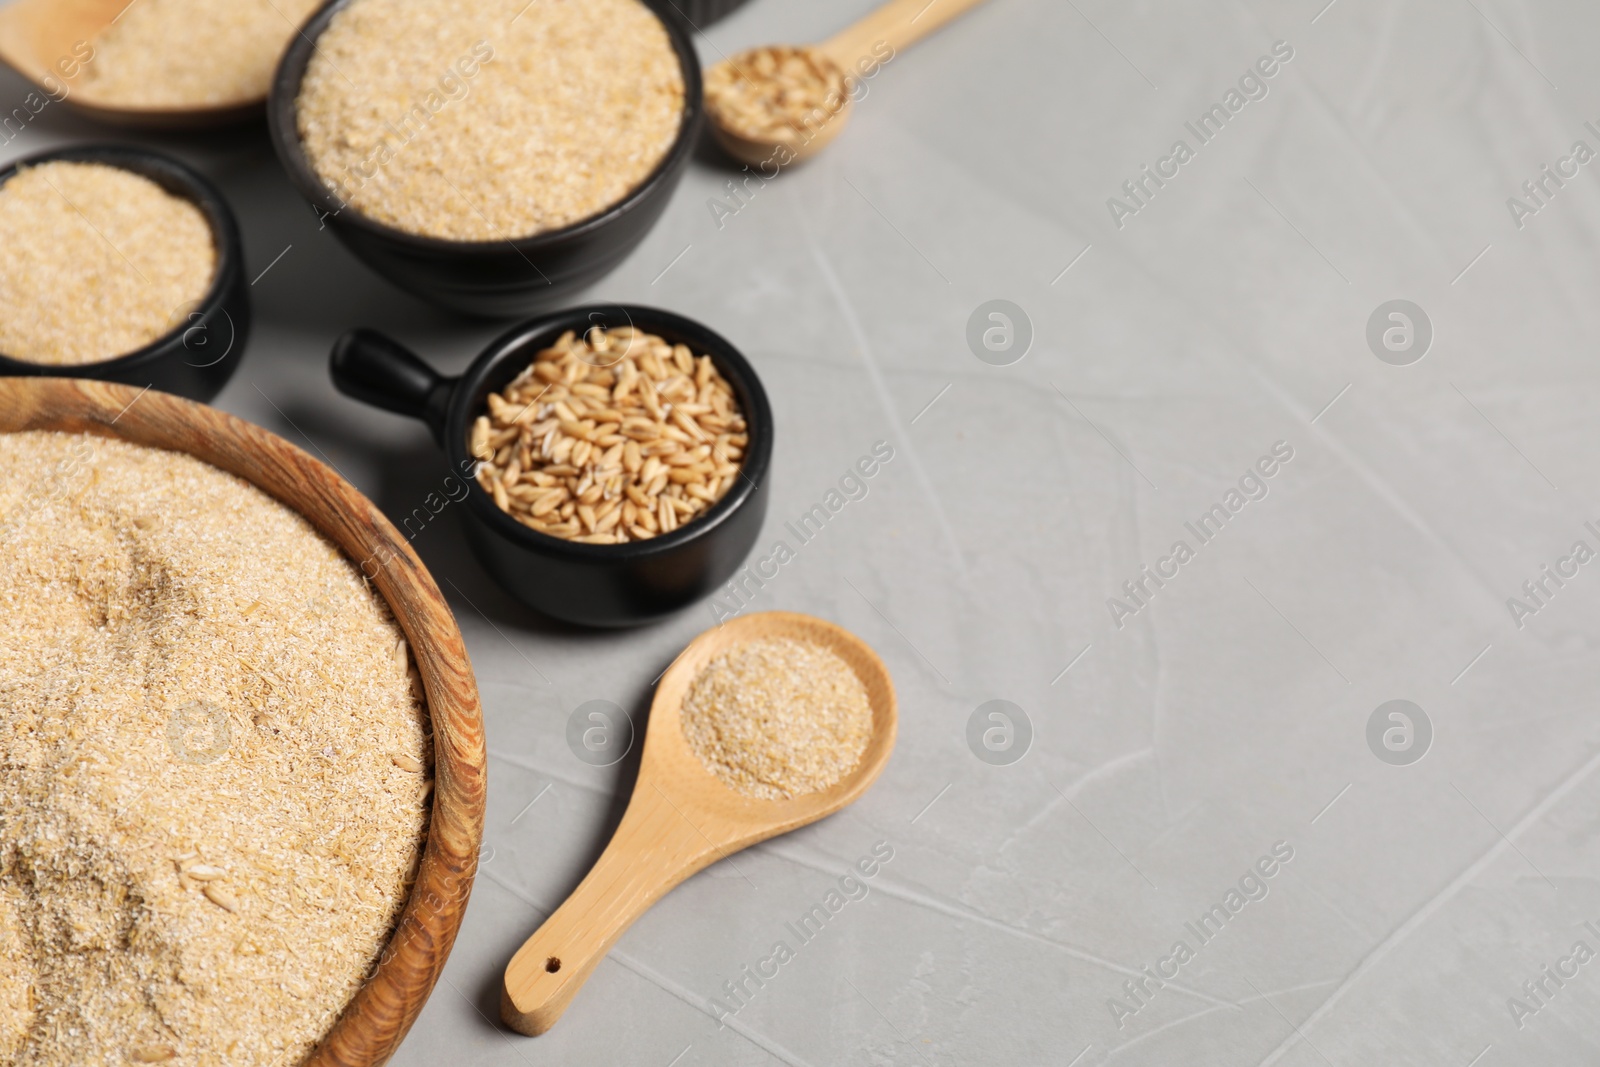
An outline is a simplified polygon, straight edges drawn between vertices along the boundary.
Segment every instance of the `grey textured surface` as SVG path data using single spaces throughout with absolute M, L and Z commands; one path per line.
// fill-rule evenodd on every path
M 486 858 L 456 953 L 397 1064 L 939 1064 L 1582 1065 L 1600 1061 L 1600 966 L 1570 957 L 1575 941 L 1600 951 L 1600 731 L 1594 718 L 1600 565 L 1559 564 L 1578 540 L 1600 550 L 1595 402 L 1600 192 L 1588 167 L 1518 224 L 1506 201 L 1580 140 L 1600 150 L 1599 8 L 1568 0 L 1359 0 L 1177 4 L 996 0 L 885 69 L 846 134 L 824 157 L 765 186 L 719 227 L 710 207 L 730 173 L 698 160 L 658 229 L 595 296 L 663 305 L 703 320 L 744 347 L 771 391 L 779 426 L 767 544 L 880 439 L 896 456 L 751 605 L 816 613 L 856 630 L 890 663 L 902 702 L 902 740 L 880 784 L 850 811 L 709 869 L 671 894 L 624 937 L 553 1033 L 528 1040 L 493 1027 L 501 967 L 602 848 L 632 765 L 593 769 L 566 748 L 566 716 L 589 699 L 643 710 L 658 672 L 713 618 L 705 605 L 640 632 L 578 634 L 526 614 L 485 580 L 447 510 L 415 542 L 458 612 L 482 690 L 492 751 Z M 166 141 L 219 179 L 242 215 L 260 322 L 245 365 L 219 403 L 322 454 L 398 520 L 446 475 L 422 428 L 337 398 L 326 379 L 328 345 L 347 326 L 380 325 L 446 367 L 459 369 L 501 327 L 449 319 L 386 287 L 334 243 L 287 187 L 261 135 L 202 144 Z M 701 39 L 704 52 L 824 36 L 870 6 L 864 0 L 756 1 Z M 993 298 L 1014 301 L 1032 321 L 1032 351 L 1006 367 L 979 360 L 965 342 L 969 315 Z M 968 750 L 968 718 L 997 698 L 1023 708 L 1035 736 L 1021 760 L 997 766 Z M 1367 345 L 1368 317 L 1395 298 L 1424 308 L 1435 337 L 1421 361 L 1380 360 Z M 894 859 L 806 945 L 785 929 L 879 841 Z M 1209 144 L 1185 130 L 1280 39 L 1294 54 Z M 1369 718 L 1388 700 L 1414 701 L 1433 727 L 1420 762 L 1369 750 Z M 710 997 L 783 938 L 797 953 L 722 1027 L 710 1015 Z M 1119 227 L 1106 201 L 1181 138 L 1195 154 Z M 3 156 L 103 134 L 50 107 Z M 1148 564 L 1177 574 L 1125 613 L 1107 605 Z M 1578 571 L 1521 614 L 1507 605 L 1548 564 Z M 1294 454 L 1248 498 L 1226 496 L 1279 441 Z M 1244 881 L 1224 928 L 1203 943 L 1191 925 Z M 1239 508 L 1205 544 L 1185 524 L 1233 501 Z M 1176 941 L 1189 953 L 1159 989 L 1140 968 L 1174 968 Z M 1249 873 L 1276 845 L 1293 859 Z M 1161 565 L 1181 539 L 1193 558 Z

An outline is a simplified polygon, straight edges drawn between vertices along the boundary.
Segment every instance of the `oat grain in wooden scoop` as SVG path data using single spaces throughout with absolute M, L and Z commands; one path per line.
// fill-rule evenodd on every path
M 849 102 L 845 74 L 832 60 L 813 48 L 776 45 L 748 50 L 715 65 L 706 75 L 706 105 L 713 119 L 725 129 L 756 141 L 790 144 L 806 141 L 840 114 Z

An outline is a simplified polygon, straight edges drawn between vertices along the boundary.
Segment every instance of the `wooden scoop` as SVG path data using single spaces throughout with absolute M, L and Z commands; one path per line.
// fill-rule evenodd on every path
M 985 0 L 892 0 L 825 42 L 803 48 L 816 66 L 840 78 L 842 84 L 855 80 L 949 22 Z M 751 166 L 772 165 L 780 167 L 809 158 L 833 140 L 849 120 L 853 99 L 847 92 L 820 120 L 805 121 L 793 136 L 753 136 L 726 120 L 713 101 L 712 90 L 708 89 L 708 113 L 716 139 L 732 157 Z M 755 77 L 738 56 L 717 65 L 718 70 L 732 67 L 742 77 Z M 715 82 L 716 69 L 707 82 Z
M 892 751 L 897 729 L 896 701 L 888 671 L 876 654 L 856 636 L 835 625 L 806 615 L 775 612 L 740 617 L 698 636 L 661 677 L 652 705 L 642 760 L 632 798 L 613 839 L 581 884 L 516 953 L 505 971 L 502 1016 L 507 1026 L 529 1035 L 539 1035 L 554 1025 L 601 959 L 636 919 L 683 879 L 740 849 L 832 814 L 860 797 L 882 771 Z M 736 645 L 754 640 L 786 637 L 830 649 L 853 669 L 867 690 L 873 717 L 872 736 L 858 766 L 842 781 L 826 791 L 786 800 L 760 800 L 737 793 L 706 769 L 689 746 L 680 724 L 680 707 L 693 680 L 708 662 Z
M 96 98 L 76 81 L 92 58 L 94 40 L 136 0 L 12 0 L 0 8 L 0 58 L 55 100 L 63 100 L 95 120 L 123 126 L 158 129 L 203 129 L 240 122 L 261 113 L 265 98 L 203 106 L 173 107 L 131 107 Z

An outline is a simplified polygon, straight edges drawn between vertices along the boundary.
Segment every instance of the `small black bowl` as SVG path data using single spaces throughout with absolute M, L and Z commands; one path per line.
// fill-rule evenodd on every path
M 134 352 L 92 363 L 63 365 L 42 364 L 0 355 L 0 376 L 24 377 L 41 376 L 94 379 L 156 389 L 206 403 L 218 394 L 232 376 L 243 355 L 251 318 L 240 236 L 234 215 L 219 191 L 208 180 L 175 159 L 149 150 L 113 145 L 86 145 L 43 152 L 17 161 L 0 170 L 0 187 L 21 169 L 48 162 L 100 163 L 142 175 L 173 195 L 189 200 L 203 212 L 212 231 L 217 257 L 216 273 L 205 296 L 172 331 Z
M 397 342 L 370 330 L 354 330 L 336 341 L 329 367 L 338 391 L 374 406 L 424 420 L 445 451 L 451 469 L 470 485 L 465 500 L 465 529 L 479 560 L 501 586 L 525 604 L 552 617 L 595 627 L 622 627 L 659 619 L 703 597 L 730 578 L 752 549 L 762 526 L 767 502 L 765 487 L 773 443 L 773 418 L 766 394 L 751 365 L 731 343 L 704 326 L 670 312 L 635 306 L 609 305 L 566 310 L 520 324 L 489 345 L 461 378 L 443 378 Z M 676 530 L 647 541 L 608 545 L 577 543 L 531 530 L 501 510 L 473 476 L 475 462 L 468 451 L 471 426 L 487 409 L 487 395 L 504 387 L 567 330 L 607 329 L 630 325 L 709 356 L 730 384 L 746 420 L 749 441 L 742 460 L 743 476 L 714 507 Z
M 673 4 L 674 13 L 695 30 L 702 30 L 744 4 L 747 0 L 676 0 Z
M 370 267 L 401 288 L 450 309 L 488 317 L 510 317 L 545 309 L 610 272 L 640 243 L 662 214 L 692 155 L 704 120 L 701 67 L 685 27 L 669 0 L 642 0 L 663 23 L 682 67 L 686 104 L 676 140 L 650 176 L 620 201 L 589 218 L 560 229 L 508 240 L 462 241 L 415 235 L 376 221 L 345 202 L 318 176 L 303 148 L 297 125 L 297 97 L 318 38 L 338 12 L 356 0 L 329 0 L 293 39 L 275 75 L 267 112 L 272 141 L 291 182 L 342 242 Z

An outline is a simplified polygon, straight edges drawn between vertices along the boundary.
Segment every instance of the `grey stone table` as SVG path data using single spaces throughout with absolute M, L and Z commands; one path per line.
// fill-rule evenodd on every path
M 865 636 L 891 666 L 903 708 L 899 748 L 879 784 L 850 811 L 717 865 L 673 892 L 625 936 L 553 1032 L 528 1040 L 493 1025 L 503 963 L 588 868 L 624 802 L 634 763 L 593 768 L 567 747 L 567 717 L 591 699 L 643 712 L 657 674 L 716 614 L 709 604 L 633 633 L 578 633 L 526 613 L 485 579 L 448 510 L 416 529 L 415 545 L 456 608 L 482 690 L 491 746 L 490 804 L 481 874 L 455 955 L 396 1064 L 860 1065 L 1593 1065 L 1600 1055 L 1600 721 L 1600 561 L 1600 364 L 1600 169 L 1600 8 L 1570 0 L 1136 2 L 996 0 L 885 68 L 843 138 L 819 160 L 735 196 L 712 154 L 697 160 L 659 227 L 595 297 L 665 305 L 714 325 L 749 353 L 772 392 L 779 432 L 764 550 L 881 440 L 894 456 L 742 610 L 794 609 L 833 619 Z M 329 343 L 348 326 L 377 325 L 455 369 L 502 327 L 448 318 L 380 282 L 340 248 L 296 199 L 259 132 L 208 142 L 162 141 L 215 175 L 241 212 L 259 322 L 245 365 L 219 402 L 325 457 L 400 521 L 447 473 L 422 428 L 342 400 L 326 377 Z M 707 59 L 751 43 L 821 38 L 868 8 L 867 0 L 756 1 L 699 39 Z M 50 106 L 0 151 L 6 157 L 103 133 Z M 807 940 L 790 927 L 875 848 L 887 856 Z

